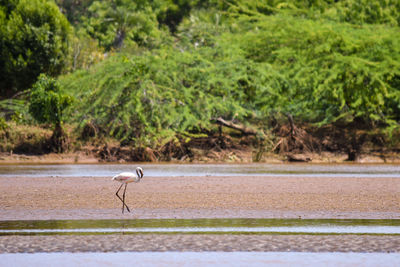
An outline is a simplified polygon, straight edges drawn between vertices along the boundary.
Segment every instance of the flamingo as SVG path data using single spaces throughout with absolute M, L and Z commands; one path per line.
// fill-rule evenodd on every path
M 129 183 L 134 182 L 136 183 L 140 181 L 143 176 L 143 170 L 141 167 L 137 167 L 136 170 L 136 174 L 135 174 L 131 172 L 123 172 L 119 174 L 114 176 L 112 179 L 121 183 L 121 185 L 118 190 L 117 189 L 116 195 L 122 202 L 123 203 L 122 208 L 122 213 L 124 213 L 124 208 L 125 206 L 129 213 L 130 211 L 129 207 L 125 204 L 125 194 L 128 182 Z M 123 194 L 123 195 L 122 199 L 118 194 L 121 189 L 124 184 L 125 186 Z

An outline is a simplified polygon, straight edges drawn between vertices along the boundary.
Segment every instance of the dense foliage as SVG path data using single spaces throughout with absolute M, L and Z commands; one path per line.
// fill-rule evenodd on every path
M 95 1 L 89 8 L 89 16 L 87 19 L 87 29 L 90 35 L 99 40 L 101 46 L 105 47 L 108 51 L 112 48 L 121 48 L 124 44 L 124 42 L 132 42 L 138 45 L 145 46 L 152 46 L 158 39 L 159 32 L 156 17 L 148 1 L 114 0 L 116 1 Z
M 60 91 L 60 87 L 57 81 L 54 79 L 42 74 L 39 77 L 37 82 L 33 86 L 30 93 L 30 101 L 29 110 L 33 117 L 40 123 L 48 123 L 56 125 L 61 125 L 64 120 L 64 116 L 63 112 L 72 102 L 71 96 L 64 94 Z
M 70 73 L 59 78 L 62 88 L 78 99 L 68 111 L 67 121 L 75 125 L 81 134 L 91 127 L 95 134 L 118 139 L 121 143 L 141 147 L 161 147 L 168 142 L 206 135 L 215 131 L 217 118 L 256 129 L 263 138 L 280 116 L 290 114 L 297 123 L 322 127 L 327 125 L 338 126 L 348 129 L 370 131 L 377 129 L 389 134 L 399 130 L 400 112 L 400 2 L 393 0 L 312 0 L 295 1 L 291 0 L 211 0 L 205 1 L 175 0 L 131 1 L 123 0 L 77 1 L 57 0 L 75 29 L 74 41 L 69 44 L 73 57 L 68 59 Z M 6 20 L 7 11 L 3 7 L 0 19 Z
M 58 82 L 54 79 L 41 74 L 38 79 L 38 80 L 33 86 L 30 93 L 30 100 L 29 111 L 34 119 L 41 123 L 48 123 L 54 125 L 53 140 L 52 146 L 58 151 L 64 151 L 64 135 L 62 127 L 65 118 L 64 114 L 64 110 L 72 104 L 72 97 L 61 92 Z
M 4 1 L 0 1 L 0 91 L 1 97 L 12 96 L 17 92 L 28 88 L 33 84 L 40 73 L 46 73 L 50 75 L 59 75 L 64 66 L 68 52 L 68 41 L 70 30 L 69 23 L 61 13 L 53 1 L 43 0 L 8 0 Z
M 270 66 L 278 73 L 284 77 L 285 83 L 271 86 L 268 81 L 263 82 L 261 87 L 270 86 L 256 93 L 258 109 L 264 110 L 280 108 L 306 121 L 331 123 L 341 118 L 349 120 L 360 119 L 367 123 L 380 122 L 389 123 L 394 119 L 398 120 L 399 106 L 388 107 L 390 102 L 399 97 L 398 79 L 400 74 L 400 39 L 395 37 L 398 30 L 380 26 L 365 26 L 361 28 L 350 25 L 301 19 L 288 18 L 284 16 L 257 17 L 257 22 L 247 23 L 248 27 L 229 37 L 229 42 L 240 45 L 246 59 Z M 270 92 L 278 96 L 277 101 L 271 102 Z M 247 17 L 241 24 L 246 24 Z
M 267 127 L 268 119 L 278 113 L 291 113 L 298 121 L 317 123 L 321 125 L 338 122 L 349 123 L 356 120 L 365 125 L 397 125 L 400 117 L 399 87 L 400 67 L 400 40 L 397 27 L 391 27 L 394 21 L 390 14 L 383 13 L 388 19 L 373 20 L 375 24 L 361 26 L 365 21 L 346 14 L 363 1 L 349 1 L 336 6 L 336 11 L 332 12 L 333 4 L 321 0 L 310 7 L 307 1 L 296 1 L 289 5 L 281 1 L 263 5 L 256 1 L 228 1 L 221 5 L 214 5 L 212 14 L 208 9 L 197 9 L 181 22 L 175 34 L 179 41 L 174 47 L 154 49 L 150 52 L 120 55 L 105 61 L 100 65 L 87 72 L 78 72 L 61 80 L 64 86 L 86 104 L 76 108 L 73 118 L 77 118 L 82 127 L 89 121 L 105 132 L 122 140 L 143 143 L 148 146 L 156 146 L 173 138 L 178 134 L 200 133 L 212 129 L 212 120 L 218 117 L 256 124 L 260 127 Z M 385 9 L 396 4 L 389 1 Z M 354 24 L 342 23 L 350 18 Z M 333 17 L 333 13 L 341 15 Z
M 78 105 L 78 109 L 74 109 L 72 118 L 79 120 L 82 128 L 88 123 L 92 124 L 103 131 L 124 141 L 133 142 L 148 146 L 159 145 L 172 140 L 176 134 L 182 134 L 188 136 L 210 128 L 212 118 L 219 116 L 233 117 L 235 115 L 243 118 L 248 112 L 239 104 L 239 100 L 244 100 L 245 96 L 241 93 L 237 94 L 238 80 L 246 74 L 247 68 L 246 62 L 240 62 L 233 58 L 231 62 L 212 62 L 204 59 L 197 54 L 170 49 L 157 51 L 159 54 L 146 54 L 134 57 L 125 55 L 114 57 L 88 72 L 78 72 L 74 75 L 60 80 L 65 87 L 86 105 Z M 243 73 L 233 76 L 229 73 L 231 68 L 241 69 Z

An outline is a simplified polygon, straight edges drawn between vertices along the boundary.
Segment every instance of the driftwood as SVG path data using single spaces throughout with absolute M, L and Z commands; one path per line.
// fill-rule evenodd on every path
M 297 153 L 312 152 L 320 150 L 319 146 L 317 141 L 303 129 L 297 127 L 294 123 L 293 118 L 291 114 L 287 114 L 287 117 L 289 124 L 288 126 L 282 126 L 279 131 L 277 135 L 281 137 L 275 145 L 272 150 L 273 152 L 277 150 L 281 153 L 288 153 L 286 152 Z M 297 159 L 289 154 L 288 159 L 292 161 L 302 161 L 305 159 Z
M 292 162 L 308 162 L 312 160 L 311 158 L 301 154 L 295 154 L 287 153 L 286 155 L 287 161 Z
M 237 130 L 241 132 L 246 135 L 257 135 L 257 131 L 253 129 L 241 124 L 235 123 L 232 121 L 227 121 L 220 117 L 217 118 L 213 120 L 215 120 L 217 124 L 233 129 Z

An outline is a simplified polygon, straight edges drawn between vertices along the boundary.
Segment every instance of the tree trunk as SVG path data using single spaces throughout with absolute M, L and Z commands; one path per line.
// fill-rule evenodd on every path
M 55 128 L 53 132 L 53 134 L 51 138 L 51 148 L 54 152 L 58 153 L 62 153 L 66 150 L 67 146 L 66 137 L 65 133 L 61 125 L 61 123 L 56 123 Z
M 119 29 L 116 34 L 113 44 L 113 47 L 119 49 L 117 48 L 121 48 L 123 45 L 124 40 L 126 35 L 125 31 L 123 29 Z

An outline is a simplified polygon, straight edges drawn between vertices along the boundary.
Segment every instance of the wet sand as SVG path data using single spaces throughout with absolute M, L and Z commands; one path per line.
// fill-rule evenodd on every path
M 180 234 L 168 235 L 162 235 L 147 234 L 143 235 L 78 235 L 68 236 L 62 235 L 40 236 L 0 236 L 0 253 L 22 253 L 45 252 L 90 252 L 155 251 L 223 251 L 227 252 L 236 251 L 258 251 L 313 252 L 371 252 L 400 253 L 400 236 L 394 236 L 340 235 L 336 236 L 318 235 L 209 235 L 184 235 Z
M 81 219 L 181 218 L 348 218 L 389 219 L 400 219 L 400 179 L 392 178 L 371 178 L 283 177 L 250 177 L 145 177 L 140 183 L 128 185 L 126 201 L 132 212 L 121 214 L 121 202 L 116 198 L 115 193 L 119 186 L 118 182 L 111 181 L 110 177 L 73 177 L 69 178 L 51 177 L 28 178 L 22 177 L 0 178 L 0 220 Z
M 82 177 L 61 178 L 57 177 L 46 177 L 34 178 L 22 177 L 0 178 L 0 220 L 98 219 L 193 218 L 339 218 L 400 219 L 400 179 L 392 178 L 346 178 L 306 177 L 302 178 L 280 177 L 255 177 L 145 177 L 139 184 L 129 184 L 127 194 L 127 204 L 133 209 L 131 213 L 121 214 L 121 203 L 114 194 L 120 185 L 107 177 L 98 178 Z M 287 251 L 310 252 L 400 252 L 400 235 L 282 235 L 194 234 L 111 234 L 109 235 L 80 235 L 0 236 L 0 253 L 73 252 L 159 251 Z

